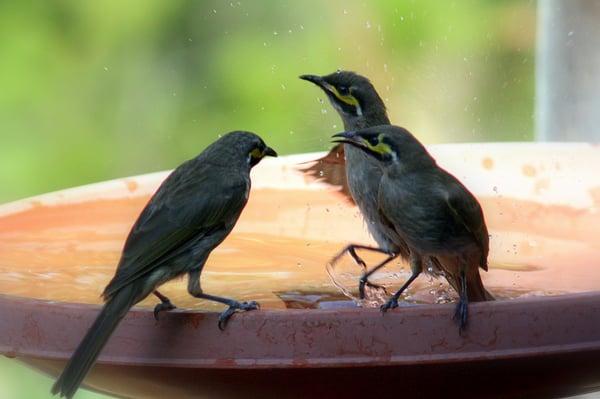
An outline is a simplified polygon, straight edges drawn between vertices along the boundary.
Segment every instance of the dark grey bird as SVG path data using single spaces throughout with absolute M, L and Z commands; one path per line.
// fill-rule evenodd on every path
M 377 195 L 382 172 L 376 160 L 367 154 L 351 145 L 337 144 L 327 155 L 305 170 L 308 174 L 334 185 L 342 187 L 342 191 L 349 193 L 363 215 L 368 229 L 379 247 L 373 247 L 356 244 L 351 244 L 344 248 L 330 263 L 335 264 L 347 251 L 355 261 L 365 269 L 359 283 L 359 298 L 364 298 L 364 285 L 380 287 L 369 282 L 368 278 L 372 273 L 399 256 L 407 260 L 409 256 L 407 245 L 400 240 L 393 241 L 389 239 L 392 233 L 387 231 L 388 227 L 382 221 L 377 213 Z M 339 71 L 325 76 L 303 75 L 299 78 L 313 83 L 323 90 L 343 121 L 345 130 L 355 130 L 374 126 L 390 124 L 384 103 L 372 84 L 366 77 L 347 71 Z M 356 253 L 357 248 L 388 254 L 388 258 L 367 272 L 365 263 Z
M 456 289 L 460 297 L 455 314 L 461 331 L 466 327 L 468 318 L 468 301 L 494 300 L 483 285 L 478 269 L 488 270 L 489 236 L 482 210 L 477 200 L 458 179 L 440 167 L 420 142 L 404 128 L 387 125 L 383 125 L 355 131 L 349 131 L 334 135 L 335 141 L 349 145 L 376 161 L 382 174 L 377 192 L 376 208 L 371 212 L 376 212 L 387 226 L 388 240 L 407 243 L 412 274 L 402 287 L 381 308 L 382 312 L 397 307 L 400 294 L 423 272 L 423 261 L 428 257 L 435 260 L 452 286 Z
M 189 274 L 188 291 L 193 297 L 219 302 L 229 306 L 219 317 L 219 328 L 223 329 L 227 321 L 236 311 L 255 310 L 259 305 L 255 302 L 241 302 L 204 293 L 200 284 L 200 274 L 212 250 L 226 238 L 236 223 L 247 202 L 251 186 L 250 171 L 263 157 L 278 155 L 254 133 L 237 131 L 225 135 L 209 146 L 199 155 L 176 168 L 161 185 L 140 214 L 127 237 L 115 275 L 103 292 L 105 305 L 52 388 L 52 393 L 71 398 L 96 360 L 100 352 L 119 323 L 131 307 L 153 293 L 162 301 L 155 307 L 154 314 L 158 321 L 159 312 L 176 308 L 168 298 L 158 292 L 156 287 L 178 276 Z

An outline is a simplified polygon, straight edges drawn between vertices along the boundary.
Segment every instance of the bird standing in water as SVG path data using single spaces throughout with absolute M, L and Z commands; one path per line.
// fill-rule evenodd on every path
M 160 285 L 178 276 L 189 274 L 188 291 L 193 297 L 219 302 L 229 306 L 219 317 L 219 328 L 223 329 L 228 319 L 237 311 L 253 310 L 259 308 L 256 302 L 241 302 L 204 293 L 200 284 L 200 274 L 212 250 L 226 238 L 236 223 L 247 202 L 250 190 L 250 170 L 266 156 L 277 156 L 276 152 L 265 144 L 261 138 L 253 133 L 237 131 L 226 134 L 208 147 L 199 155 L 176 168 L 161 185 L 143 210 L 129 233 L 115 275 L 103 292 L 105 305 L 52 388 L 52 393 L 71 398 L 96 360 L 100 352 L 119 323 L 131 307 L 153 293 L 160 299 L 161 303 L 155 306 L 154 314 L 157 319 L 159 312 L 176 308 L 167 298 L 156 290 Z
M 350 244 L 331 260 L 330 264 L 335 264 L 347 251 L 355 261 L 365 269 L 359 283 L 359 296 L 363 300 L 365 285 L 383 288 L 368 281 L 368 277 L 373 273 L 399 256 L 408 261 L 409 253 L 406 243 L 399 239 L 393 241 L 388 238 L 393 234 L 387 231 L 388 227 L 382 221 L 377 212 L 377 195 L 382 172 L 376 160 L 352 145 L 337 144 L 327 155 L 305 170 L 308 174 L 334 185 L 341 186 L 345 194 L 349 193 L 363 215 L 368 229 L 378 245 L 374 247 L 356 244 Z M 390 124 L 384 103 L 372 84 L 367 78 L 353 72 L 339 71 L 325 76 L 303 75 L 299 78 L 313 83 L 323 90 L 340 116 L 346 130 L 355 130 L 374 126 Z M 369 250 L 386 254 L 387 258 L 370 270 L 366 270 L 366 263 L 356 254 L 357 249 Z
M 489 237 L 482 210 L 477 200 L 459 180 L 439 166 L 419 141 L 405 129 L 396 126 L 384 125 L 355 131 L 348 131 L 333 136 L 338 143 L 344 143 L 368 156 L 377 163 L 382 175 L 377 192 L 376 206 L 370 213 L 377 213 L 386 227 L 387 240 L 404 242 L 408 247 L 412 274 L 405 283 L 381 308 L 383 312 L 398 306 L 398 299 L 402 293 L 423 271 L 423 261 L 428 257 L 432 258 L 443 271 L 445 276 L 458 293 L 460 298 L 455 313 L 461 331 L 466 327 L 468 318 L 468 301 L 494 300 L 484 287 L 478 269 L 488 270 Z

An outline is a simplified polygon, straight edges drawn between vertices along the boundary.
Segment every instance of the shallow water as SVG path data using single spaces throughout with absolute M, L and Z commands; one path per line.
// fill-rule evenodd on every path
M 202 275 L 202 286 L 207 293 L 260 302 L 263 308 L 325 308 L 359 306 L 378 306 L 387 297 L 382 290 L 369 290 L 366 302 L 353 301 L 357 295 L 357 282 L 362 270 L 347 256 L 335 267 L 334 276 L 342 291 L 332 283 L 325 269 L 326 262 L 352 237 L 363 244 L 370 242 L 355 209 L 340 201 L 336 196 L 315 192 L 272 190 L 253 191 L 251 201 L 232 235 L 212 253 Z M 67 302 L 99 303 L 102 290 L 113 275 L 124 239 L 135 217 L 148 198 L 97 201 L 65 206 L 37 206 L 25 212 L 0 218 L 0 293 Z M 600 273 L 596 260 L 600 258 L 600 247 L 597 236 L 589 234 L 597 217 L 578 213 L 570 216 L 564 209 L 532 210 L 509 199 L 482 199 L 491 234 L 490 272 L 481 274 L 486 286 L 498 299 L 535 295 L 550 295 L 599 289 Z M 403 304 L 442 303 L 454 300 L 456 295 L 443 279 L 421 276 L 406 293 Z M 180 308 L 221 309 L 222 305 L 196 300 L 186 293 L 186 277 L 166 284 L 159 290 Z M 370 279 L 393 293 L 409 275 L 409 267 L 396 261 Z M 374 264 L 383 256 L 366 253 L 364 257 L 368 264 Z M 151 296 L 140 305 L 151 307 L 158 301 Z M 543 222 L 552 217 L 553 223 Z

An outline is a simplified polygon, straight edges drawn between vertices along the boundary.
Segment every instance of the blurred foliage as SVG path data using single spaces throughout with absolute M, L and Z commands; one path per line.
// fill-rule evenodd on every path
M 443 1 L 432 0 L 334 1 L 241 1 L 109 0 L 95 1 L 58 0 L 52 1 L 0 1 L 0 202 L 92 182 L 171 168 L 199 152 L 220 134 L 235 129 L 254 130 L 282 154 L 328 149 L 328 136 L 342 128 L 337 116 L 316 88 L 296 77 L 305 73 L 326 74 L 339 68 L 354 70 L 370 77 L 387 103 L 393 122 L 408 128 L 425 142 L 530 140 L 532 135 L 535 17 L 535 1 L 481 0 Z M 18 398 L 49 397 L 50 381 L 4 359 L 0 363 L 0 388 Z
M 322 93 L 296 76 L 305 73 L 327 74 L 341 67 L 369 75 L 387 102 L 393 122 L 407 127 L 426 142 L 529 140 L 532 136 L 535 6 L 533 1 L 466 0 L 462 1 L 279 1 L 268 2 L 111 0 L 91 2 L 57 1 L 1 1 L 0 8 L 0 202 L 95 181 L 171 168 L 199 152 L 219 134 L 234 129 L 256 130 L 282 154 L 326 149 L 328 136 L 342 127 L 330 106 L 317 102 Z
M 44 375 L 39 374 L 26 366 L 14 360 L 10 360 L 0 356 L 0 398 L 5 399 L 37 399 L 54 398 L 50 393 L 51 386 L 55 381 Z M 76 399 L 108 399 L 108 396 L 95 393 L 82 389 L 76 394 Z

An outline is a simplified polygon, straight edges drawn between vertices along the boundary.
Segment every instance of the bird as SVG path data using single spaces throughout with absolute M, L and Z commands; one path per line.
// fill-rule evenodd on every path
M 468 302 L 494 300 L 493 296 L 485 289 L 478 269 L 488 270 L 489 237 L 482 208 L 472 193 L 454 176 L 440 167 L 422 144 L 407 129 L 389 124 L 352 131 L 346 131 L 333 136 L 335 142 L 350 145 L 376 161 L 382 174 L 377 192 L 376 209 L 371 211 L 380 215 L 382 221 L 390 228 L 385 231 L 392 234 L 387 239 L 393 241 L 400 240 L 408 245 L 411 276 L 381 307 L 382 312 L 398 307 L 398 298 L 423 270 L 423 260 L 428 257 L 435 259 L 450 284 L 460 294 L 454 316 L 458 321 L 460 333 L 466 328 L 468 320 Z
M 381 169 L 373 158 L 351 145 L 338 144 L 332 148 L 328 154 L 303 171 L 334 186 L 341 186 L 342 192 L 351 197 L 363 216 L 368 229 L 378 246 L 376 247 L 357 244 L 350 244 L 343 248 L 328 264 L 333 265 L 346 253 L 350 254 L 356 263 L 360 265 L 364 271 L 359 281 L 359 298 L 364 299 L 366 286 L 386 289 L 369 281 L 369 276 L 399 256 L 408 261 L 409 252 L 405 243 L 398 239 L 393 241 L 388 238 L 393 234 L 387 231 L 388 227 L 382 221 L 376 211 L 377 193 L 382 174 Z M 385 104 L 368 78 L 351 71 L 337 71 L 326 76 L 310 75 L 301 75 L 300 78 L 316 85 L 323 90 L 342 119 L 345 131 L 390 124 Z M 356 253 L 357 249 L 383 253 L 388 257 L 368 271 L 365 261 Z
M 242 131 L 234 131 L 224 135 L 206 148 L 202 153 L 178 166 L 159 187 L 142 211 L 131 229 L 125 242 L 115 275 L 103 291 L 104 306 L 52 388 L 52 393 L 69 398 L 73 396 L 118 324 L 131 307 L 153 293 L 161 300 L 154 309 L 154 315 L 157 320 L 160 312 L 176 308 L 169 299 L 157 290 L 160 285 L 174 278 L 188 274 L 187 291 L 194 297 L 222 303 L 229 306 L 219 317 L 218 328 L 223 329 L 229 318 L 237 311 L 247 311 L 257 309 L 259 305 L 255 301 L 243 302 L 204 293 L 200 284 L 201 272 L 212 250 L 220 244 L 231 232 L 247 202 L 251 185 L 250 170 L 266 156 L 277 156 L 276 152 L 254 133 Z

